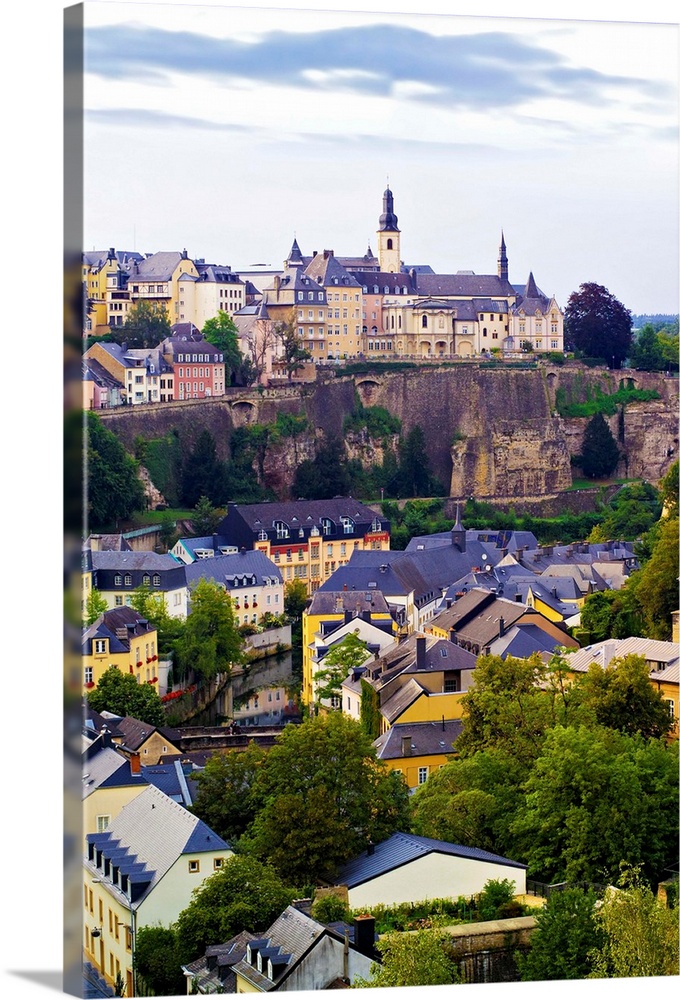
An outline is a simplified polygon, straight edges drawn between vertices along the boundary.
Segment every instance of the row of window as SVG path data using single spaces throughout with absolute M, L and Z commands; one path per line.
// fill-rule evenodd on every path
M 125 574 L 124 576 L 120 574 L 116 574 L 114 577 L 114 586 L 132 586 L 133 579 L 131 574 Z M 148 574 L 144 574 L 142 577 L 142 585 L 146 586 L 150 586 L 153 580 L 153 586 L 160 587 L 161 583 L 161 578 L 159 574 L 154 574 L 153 577 Z

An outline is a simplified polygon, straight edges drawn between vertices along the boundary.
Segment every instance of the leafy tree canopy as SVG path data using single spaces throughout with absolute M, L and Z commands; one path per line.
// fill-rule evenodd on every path
M 137 931 L 135 943 L 135 961 L 138 976 L 142 977 L 145 986 L 153 991 L 152 995 L 161 996 L 183 995 L 186 991 L 186 978 L 181 968 L 182 960 L 179 952 L 177 936 L 174 927 L 150 926 L 142 926 Z
M 313 357 L 304 347 L 298 333 L 296 312 L 293 308 L 287 318 L 274 324 L 274 335 L 281 345 L 282 351 L 281 359 L 290 381 L 297 371 L 304 367 L 305 362 Z
M 285 584 L 284 593 L 284 609 L 286 613 L 293 622 L 300 621 L 304 610 L 309 600 L 305 583 L 300 579 L 293 579 Z
M 225 376 L 226 384 L 230 384 L 243 362 L 243 355 L 239 348 L 239 335 L 237 326 L 231 316 L 225 310 L 219 310 L 217 315 L 207 320 L 202 331 L 204 339 L 215 346 L 223 353 L 225 366 Z
M 602 478 L 607 476 L 615 470 L 620 458 L 619 450 L 609 426 L 601 413 L 596 413 L 589 421 L 585 429 L 579 461 L 584 474 L 587 478 Z
M 159 696 L 151 685 L 144 683 L 138 683 L 135 676 L 129 673 L 124 673 L 116 667 L 110 667 L 103 674 L 97 686 L 87 694 L 88 705 L 98 712 L 107 711 L 120 716 L 129 716 L 154 726 L 162 726 L 165 722 L 165 713 Z
M 526 800 L 511 823 L 516 839 L 515 849 L 528 864 L 531 875 L 547 882 L 565 881 L 607 883 L 623 862 L 643 865 L 648 878 L 659 878 L 677 851 L 678 767 L 678 745 L 627 735 L 605 727 L 583 726 L 555 727 L 548 732 L 541 754 L 537 759 L 525 783 Z
M 461 979 L 457 965 L 450 954 L 450 940 L 442 932 L 426 929 L 409 934 L 399 933 L 385 934 L 380 940 L 377 946 L 381 954 L 381 962 L 372 964 L 370 979 L 358 978 L 354 980 L 353 988 L 378 987 L 408 987 L 460 983 Z
M 551 895 L 536 917 L 536 927 L 531 936 L 529 953 L 517 958 L 522 981 L 566 980 L 587 978 L 593 970 L 592 949 L 600 949 L 604 942 L 604 934 L 595 921 L 595 906 L 597 898 L 594 892 L 575 887 L 570 887 Z
M 342 684 L 350 670 L 363 664 L 370 656 L 366 642 L 362 640 L 355 633 L 349 633 L 341 640 L 333 645 L 322 661 L 320 670 L 313 675 L 317 684 L 316 695 L 318 701 L 325 701 L 339 695 Z
M 171 653 L 176 642 L 183 632 L 185 623 L 183 619 L 169 615 L 163 592 L 154 591 L 147 585 L 142 585 L 133 591 L 130 605 L 143 616 L 156 629 L 159 654 L 167 655 Z
M 408 823 L 408 792 L 402 776 L 388 770 L 377 760 L 372 742 L 362 731 L 358 723 L 339 712 L 311 719 L 298 726 L 286 726 L 258 773 L 255 793 L 261 806 L 250 831 L 240 844 L 257 856 L 270 859 L 272 864 L 294 882 L 304 884 L 335 872 L 338 866 L 362 850 L 369 840 L 379 842 Z
M 201 496 L 193 509 L 192 516 L 192 523 L 194 534 L 198 537 L 204 537 L 213 534 L 216 530 L 218 525 L 225 515 L 225 510 L 222 508 L 215 508 L 207 496 Z
M 108 609 L 108 605 L 105 599 L 98 590 L 92 588 L 87 598 L 85 606 L 85 610 L 83 618 L 83 623 L 88 626 L 98 619 L 100 615 Z
M 209 945 L 226 941 L 244 929 L 254 933 L 265 930 L 296 897 L 296 890 L 287 887 L 272 867 L 251 857 L 233 855 L 226 860 L 221 870 L 209 877 L 194 893 L 190 904 L 178 915 L 176 930 L 183 962 L 191 961 L 203 954 Z
M 564 319 L 565 339 L 576 350 L 584 355 L 603 359 L 618 369 L 628 354 L 632 338 L 632 324 L 631 313 L 604 287 L 593 282 L 586 282 L 570 295 L 565 311 Z
M 642 613 L 648 637 L 665 640 L 670 638 L 672 629 L 671 616 L 678 606 L 679 545 L 678 518 L 677 514 L 659 522 L 652 553 L 640 570 L 632 575 L 627 584 L 627 588 L 632 588 Z
M 137 474 L 138 465 L 126 451 L 116 436 L 106 428 L 95 414 L 87 414 L 86 471 L 87 475 L 87 509 L 92 529 L 100 529 L 112 526 L 119 520 L 127 518 L 135 511 L 143 509 L 145 504 L 144 488 Z
M 593 978 L 677 976 L 679 964 L 678 921 L 677 909 L 668 909 L 656 897 L 637 871 L 624 871 L 622 889 L 607 888 L 602 906 L 596 911 L 595 920 L 605 940 L 594 956 Z
M 265 752 L 258 744 L 251 742 L 245 750 L 214 754 L 207 761 L 204 769 L 197 774 L 198 791 L 191 810 L 222 838 L 233 844 L 241 837 L 255 817 L 257 808 L 254 796 L 255 779 L 265 757 Z
M 657 333 L 651 324 L 646 324 L 636 335 L 631 347 L 629 357 L 631 367 L 638 370 L 647 371 L 663 371 L 667 366 L 662 344 Z
M 195 507 L 202 498 L 207 498 L 211 504 L 219 505 L 227 502 L 227 472 L 226 463 L 218 459 L 215 439 L 207 429 L 203 429 L 199 435 L 194 446 L 185 459 L 182 470 L 181 483 L 181 497 L 186 506 Z
M 111 340 L 120 344 L 126 343 L 129 348 L 153 348 L 158 346 L 163 340 L 171 335 L 171 327 L 167 311 L 163 304 L 145 299 L 141 300 L 131 307 L 124 323 L 120 326 L 112 327 L 110 334 Z
M 212 581 L 202 578 L 190 590 L 190 610 L 182 633 L 175 645 L 180 667 L 183 672 L 191 669 L 207 682 L 220 674 L 230 673 L 232 663 L 240 662 L 242 653 L 243 641 L 235 625 L 231 598 L 223 587 Z
M 586 675 L 578 679 L 577 683 L 584 704 L 592 708 L 597 724 L 611 728 L 631 735 L 637 733 L 649 739 L 666 737 L 674 724 L 663 694 L 654 687 L 649 677 L 649 670 L 644 656 L 630 654 L 623 657 L 614 659 L 604 668 L 596 663 L 591 664 Z

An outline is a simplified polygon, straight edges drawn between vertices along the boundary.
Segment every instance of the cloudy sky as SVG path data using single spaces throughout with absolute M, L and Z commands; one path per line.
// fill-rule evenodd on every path
M 304 254 L 330 247 L 340 254 L 360 254 L 373 245 L 386 180 L 394 192 L 404 261 L 448 273 L 463 269 L 494 272 L 501 228 L 505 232 L 512 282 L 524 281 L 532 269 L 539 285 L 562 304 L 584 280 L 604 284 L 634 312 L 678 310 L 678 28 L 667 24 L 271 9 L 174 4 L 86 3 L 85 150 L 85 246 L 149 251 L 187 248 L 189 255 L 241 269 L 257 263 L 280 267 L 295 235 Z

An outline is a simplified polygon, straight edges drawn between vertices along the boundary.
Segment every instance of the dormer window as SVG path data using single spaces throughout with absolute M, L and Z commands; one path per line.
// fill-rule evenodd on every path
M 322 532 L 325 535 L 331 535 L 333 528 L 333 522 L 329 518 L 323 517 L 320 520 Z
M 132 578 L 131 574 L 126 574 L 124 580 L 125 586 L 132 586 Z
M 277 539 L 284 539 L 289 537 L 289 527 L 285 522 L 281 521 L 274 521 L 273 526 L 276 532 Z
M 343 532 L 346 534 L 350 534 L 354 532 L 354 522 L 350 517 L 346 516 L 342 516 L 341 520 L 343 527 Z

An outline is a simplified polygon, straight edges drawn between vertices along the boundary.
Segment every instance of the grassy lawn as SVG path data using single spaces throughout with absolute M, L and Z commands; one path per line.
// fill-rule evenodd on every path
M 566 491 L 571 491 L 604 487 L 615 485 L 624 485 L 641 481 L 638 479 L 624 479 L 610 478 L 598 479 L 578 478 L 574 477 L 572 484 Z

